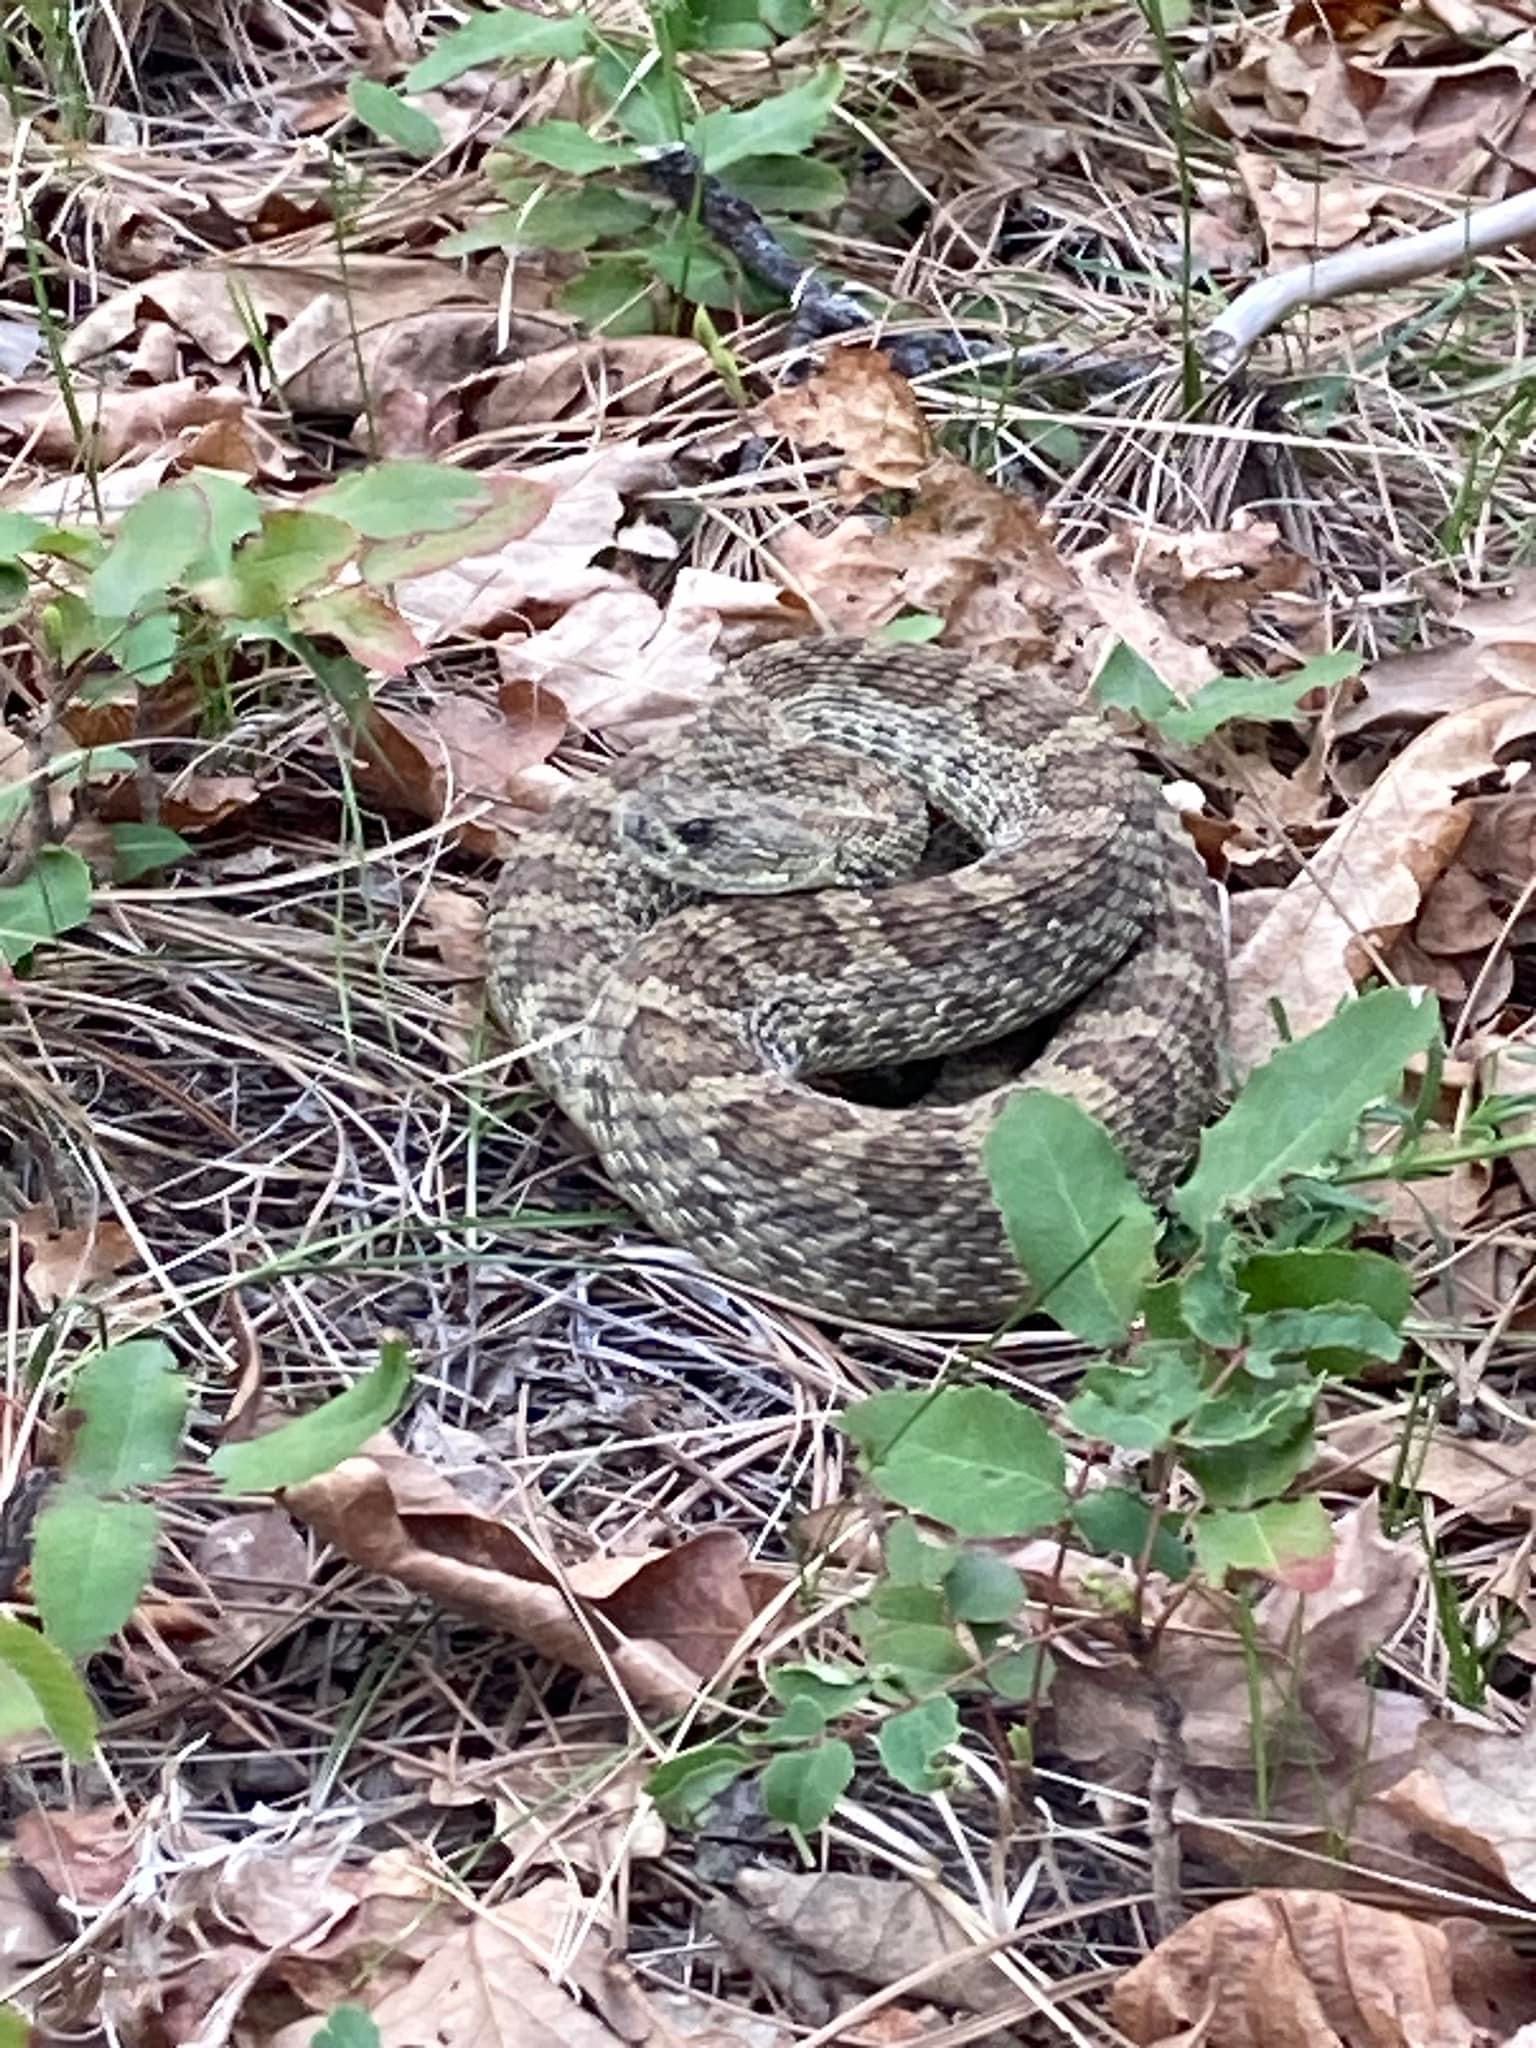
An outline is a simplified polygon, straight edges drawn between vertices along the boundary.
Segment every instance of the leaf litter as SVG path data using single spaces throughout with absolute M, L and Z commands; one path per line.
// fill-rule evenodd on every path
M 1235 1604 L 1053 1546 L 1004 1547 L 1056 1676 L 1024 1730 L 967 1726 L 943 1801 L 858 1781 L 823 1870 L 806 1874 L 748 1796 L 708 1811 L 733 1922 L 645 1790 L 668 1715 L 757 1739 L 762 1673 L 813 1645 L 833 1668 L 869 1562 L 829 1541 L 796 1566 L 790 1524 L 808 1500 L 834 1531 L 855 1512 L 828 1413 L 877 1387 L 922 1385 L 949 1362 L 927 1339 L 822 1331 L 737 1298 L 622 1231 L 601 1186 L 487 1056 L 476 982 L 489 867 L 574 776 L 705 704 L 731 653 L 819 628 L 927 637 L 1020 667 L 1053 660 L 1085 695 L 1119 648 L 1149 663 L 1178 706 L 1230 672 L 1280 681 L 1348 636 L 1364 672 L 1195 743 L 1117 708 L 1231 893 L 1239 1054 L 1309 1026 L 1372 978 L 1428 981 L 1455 1036 L 1422 1143 L 1462 1151 L 1488 1105 L 1527 1086 L 1533 852 L 1526 584 L 1532 477 L 1508 396 L 1521 259 L 1447 310 L 1444 279 L 1318 313 L 1293 348 L 1285 416 L 1237 411 L 1201 439 L 1160 396 L 947 366 L 909 381 L 861 344 L 788 365 L 743 287 L 665 333 L 591 332 L 565 296 L 602 270 L 582 249 L 436 250 L 493 205 L 484 145 L 547 120 L 590 121 L 588 59 L 471 72 L 406 96 L 443 148 L 418 157 L 357 129 L 292 22 L 264 16 L 259 47 L 219 15 L 205 22 L 206 161 L 149 66 L 144 151 L 82 144 L 79 177 L 34 129 L 20 146 L 72 242 L 56 295 L 85 445 L 37 346 L 32 285 L 12 269 L 17 384 L 0 395 L 9 509 L 109 526 L 161 485 L 214 470 L 294 507 L 360 457 L 443 457 L 502 490 L 473 547 L 429 527 L 371 540 L 305 608 L 301 628 L 368 671 L 363 709 L 327 696 L 303 660 L 157 685 L 95 673 L 65 725 L 49 641 L 14 624 L 5 715 L 21 775 L 75 747 L 129 746 L 137 765 L 48 784 L 46 825 L 98 868 L 99 917 L 8 986 L 5 1175 L 15 1181 L 12 1327 L 26 1339 L 8 1473 L 56 1472 L 54 1365 L 152 1309 L 180 1332 L 209 1442 L 237 1405 L 300 1411 L 372 1367 L 381 1329 L 410 1324 L 434 1423 L 244 1515 L 182 1469 L 151 1596 L 94 1667 L 114 1794 L 90 1806 L 36 1737 L 7 1738 L 25 1782 L 11 1817 L 7 1981 L 56 2028 L 111 2022 L 128 2042 L 309 2042 L 338 2006 L 362 2004 L 383 2041 L 716 2036 L 760 2048 L 859 2008 L 858 2040 L 928 2038 L 951 2010 L 1023 2018 L 1042 1962 L 1056 2017 L 1146 2040 L 1500 2043 L 1527 2025 L 1503 1934 L 1530 1902 L 1527 1422 L 1521 1386 L 1529 1163 L 1493 1157 L 1379 1197 L 1374 1237 L 1414 1273 L 1421 1354 L 1464 1398 L 1407 1476 L 1381 1388 L 1330 1391 L 1314 1483 L 1335 1524 L 1332 1575 Z M 941 329 L 960 305 L 1087 361 L 1166 324 L 1184 235 L 1218 284 L 1435 219 L 1447 193 L 1498 197 L 1531 154 L 1522 25 L 1493 8 L 1327 6 L 1191 44 L 1195 213 L 1169 206 L 1163 70 L 1138 18 L 1038 25 L 1028 56 L 993 23 L 934 8 L 891 94 L 886 31 L 854 23 L 843 84 L 862 121 L 875 85 L 890 162 L 851 167 L 817 251 Z M 1182 1759 L 1171 1811 L 1194 1869 L 1236 1893 L 1153 1946 L 1139 1805 L 1167 1763 L 1170 1703 Z M 425 38 L 389 10 L 341 13 L 314 32 L 327 77 L 405 83 Z M 111 879 L 121 825 L 187 834 L 188 855 L 147 881 Z M 1061 1354 L 1023 1331 L 990 1354 L 1000 1382 L 1053 1399 Z M 1473 1700 L 1448 1647 L 1447 1582 L 1494 1646 Z M 1138 83 L 1112 110 L 1083 90 L 1085 56 Z M 709 61 L 711 109 L 750 93 L 747 64 Z M 1151 1594 L 1156 1654 L 1127 1655 L 1125 1608 Z

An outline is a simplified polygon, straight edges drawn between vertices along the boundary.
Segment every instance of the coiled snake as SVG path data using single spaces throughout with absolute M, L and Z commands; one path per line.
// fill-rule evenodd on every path
M 1148 1192 L 1166 1193 L 1216 1099 L 1225 984 L 1219 926 L 1203 868 L 1150 781 L 1098 716 L 1077 707 L 1044 670 L 1022 673 L 939 649 L 823 640 L 769 646 L 737 663 L 709 708 L 675 740 L 640 749 L 563 798 L 520 844 L 500 883 L 489 929 L 490 991 L 500 1018 L 539 1079 L 593 1142 L 612 1183 L 653 1228 L 718 1270 L 838 1317 L 972 1328 L 1000 1320 L 1026 1293 L 981 1169 L 982 1142 L 1008 1090 L 891 1110 L 821 1092 L 807 1078 L 981 1046 L 1034 1019 L 1069 1012 L 1021 1081 L 1070 1094 L 1105 1122 Z M 970 864 L 939 874 L 917 873 L 933 807 L 981 848 Z

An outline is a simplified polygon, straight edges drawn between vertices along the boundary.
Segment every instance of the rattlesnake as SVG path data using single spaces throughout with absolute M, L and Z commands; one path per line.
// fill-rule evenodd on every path
M 521 842 L 500 883 L 488 933 L 491 1000 L 536 1076 L 593 1142 L 611 1182 L 652 1227 L 720 1271 L 837 1317 L 974 1328 L 1002 1318 L 1026 1292 L 989 1194 L 980 1149 L 1007 1089 L 962 1103 L 882 1109 L 817 1091 L 805 1077 L 981 1046 L 1021 1024 L 1075 1005 L 1023 1080 L 1070 1094 L 1105 1121 L 1147 1191 L 1165 1194 L 1215 1101 L 1225 993 L 1219 929 L 1204 869 L 1155 789 L 1113 733 L 1042 670 L 1022 673 L 936 648 L 819 640 L 774 645 L 738 661 L 707 710 L 676 739 L 643 747 L 565 796 Z M 981 847 L 971 865 L 915 877 L 933 806 Z

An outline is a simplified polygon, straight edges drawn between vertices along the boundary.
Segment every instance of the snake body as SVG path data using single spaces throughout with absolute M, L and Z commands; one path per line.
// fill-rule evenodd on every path
M 1031 1021 L 1066 1011 L 1046 1052 L 1012 1082 L 1065 1092 L 1103 1120 L 1148 1193 L 1166 1194 L 1216 1101 L 1224 1003 L 1222 947 L 1212 894 L 1197 856 L 1125 746 L 1042 670 L 1023 673 L 940 649 L 821 640 L 774 645 L 738 661 L 707 710 L 675 739 L 641 748 L 565 796 L 520 844 L 499 885 L 488 933 L 492 1003 L 539 1080 L 592 1141 L 612 1184 L 649 1224 L 717 1270 L 840 1318 L 972 1328 L 1004 1317 L 1027 1293 L 985 1180 L 981 1148 L 1010 1086 L 966 1100 L 883 1109 L 818 1090 L 811 1077 L 982 1046 Z M 934 811 L 955 822 L 980 850 L 970 864 L 938 875 L 916 871 Z

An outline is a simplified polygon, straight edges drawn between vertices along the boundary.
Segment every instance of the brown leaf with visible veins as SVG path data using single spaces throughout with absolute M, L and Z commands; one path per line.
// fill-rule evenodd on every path
M 1417 1831 L 1444 1845 L 1528 1899 L 1536 1898 L 1536 1722 L 1517 1736 L 1468 1725 L 1434 1722 L 1419 1729 L 1413 1769 L 1381 1795 L 1384 1805 Z
M 430 821 L 471 813 L 453 835 L 469 850 L 483 854 L 505 853 L 518 826 L 547 806 L 560 779 L 533 774 L 564 737 L 565 709 L 555 697 L 530 695 L 515 712 L 466 692 L 441 694 L 425 712 L 374 701 L 361 719 L 358 740 L 358 781 L 384 804 Z
M 1262 1891 L 1201 1912 L 1118 1981 L 1111 1996 L 1115 2023 L 1132 2041 L 1153 2048 L 1192 2026 L 1207 2048 L 1477 2048 L 1477 2030 L 1457 2001 L 1453 1945 L 1443 1928 L 1324 1891 Z
M 285 1505 L 353 1561 L 533 1646 L 540 1654 L 594 1675 L 607 1675 L 642 1703 L 677 1712 L 695 1697 L 699 1678 L 713 1676 L 752 1618 L 755 1604 L 744 1576 L 746 1548 L 734 1531 L 708 1530 L 667 1552 L 618 1557 L 592 1556 L 556 1572 L 511 1525 L 475 1509 L 420 1461 L 383 1447 L 374 1457 L 358 1456 L 285 1495 Z
M 769 429 L 786 435 L 805 451 L 828 446 L 845 456 L 848 466 L 839 479 L 839 490 L 847 502 L 855 502 L 875 487 L 913 490 L 922 484 L 936 459 L 936 449 L 912 387 L 879 351 L 865 347 L 833 348 L 822 367 L 803 383 L 776 391 L 759 409 L 759 420 Z
M 1456 802 L 1459 790 L 1496 768 L 1500 752 L 1536 732 L 1536 699 L 1506 696 L 1449 716 L 1416 738 L 1385 768 L 1234 956 L 1231 975 L 1232 1047 L 1240 1069 L 1265 1059 L 1277 1043 L 1271 1003 L 1281 1002 L 1291 1034 L 1299 1037 L 1325 1023 L 1374 964 L 1374 950 L 1387 946 L 1412 923 L 1424 892 L 1452 861 L 1473 819 L 1469 808 Z

